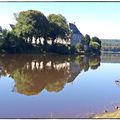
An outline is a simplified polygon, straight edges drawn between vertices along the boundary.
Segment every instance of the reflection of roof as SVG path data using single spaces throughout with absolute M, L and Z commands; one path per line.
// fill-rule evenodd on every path
M 78 29 L 75 24 L 71 23 L 69 23 L 70 29 L 71 29 L 73 33 L 81 34 L 79 30 Z

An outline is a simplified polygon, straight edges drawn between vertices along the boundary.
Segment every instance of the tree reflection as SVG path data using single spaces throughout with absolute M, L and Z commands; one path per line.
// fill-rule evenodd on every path
M 93 69 L 97 69 L 100 64 L 100 56 L 92 56 L 94 57 L 88 56 L 68 56 L 46 55 L 48 56 L 42 55 L 43 56 L 35 55 L 8 55 L 1 57 L 0 58 L 0 70 L 2 71 L 0 74 L 3 75 L 7 75 L 9 74 L 11 78 L 13 78 L 15 82 L 14 88 L 14 92 L 15 91 L 21 94 L 28 95 L 36 95 L 43 91 L 44 90 L 46 90 L 50 92 L 58 92 L 62 90 L 66 84 L 74 81 L 76 77 L 82 70 L 86 72 L 87 70 L 88 72 L 89 68 Z

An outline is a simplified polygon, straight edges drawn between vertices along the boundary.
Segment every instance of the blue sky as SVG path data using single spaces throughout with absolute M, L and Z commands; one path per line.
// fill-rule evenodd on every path
M 42 12 L 46 16 L 47 16 L 52 13 L 59 14 L 61 14 L 66 17 L 67 21 L 72 23 L 75 22 L 82 34 L 88 34 L 92 37 L 93 36 L 98 36 L 99 38 L 103 38 L 120 39 L 120 2 L 0 2 L 0 25 L 4 28 L 9 28 L 9 24 L 11 23 L 15 23 L 13 13 L 18 13 L 21 11 L 31 9 L 38 10 Z

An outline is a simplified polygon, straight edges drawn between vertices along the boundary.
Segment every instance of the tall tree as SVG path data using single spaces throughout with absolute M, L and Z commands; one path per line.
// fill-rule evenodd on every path
M 89 46 L 90 40 L 91 40 L 89 35 L 87 34 L 86 33 L 85 37 L 84 41 L 85 39 L 85 44 L 88 44 Z
M 24 36 L 25 40 L 28 40 L 29 39 L 31 43 L 32 41 L 33 36 L 35 39 L 36 40 L 41 37 L 44 37 L 42 38 L 46 39 L 47 33 L 49 27 L 49 23 L 47 19 L 44 15 L 44 14 L 39 11 L 33 10 L 29 10 L 27 11 L 23 11 L 19 13 L 16 17 L 17 24 L 16 24 L 15 28 L 15 32 L 20 36 Z
M 70 32 L 68 24 L 66 18 L 60 14 L 56 15 L 57 14 L 51 14 L 48 16 L 48 20 L 50 24 L 49 38 L 50 37 L 52 41 L 52 44 L 54 44 L 55 39 L 59 37 L 62 39 L 65 39 L 66 37 L 69 33 Z
M 99 43 L 101 46 L 101 40 L 97 37 L 92 37 L 92 41 Z

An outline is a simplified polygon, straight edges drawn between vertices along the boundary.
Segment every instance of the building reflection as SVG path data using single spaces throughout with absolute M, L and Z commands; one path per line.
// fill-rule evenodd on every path
M 1 56 L 0 59 L 0 75 L 3 76 L 8 76 L 14 79 L 14 87 L 12 91 L 19 92 L 17 93 L 23 94 L 28 96 L 31 95 L 36 95 L 43 91 L 44 90 L 46 90 L 50 92 L 58 92 L 62 90 L 67 83 L 69 83 L 73 82 L 78 74 L 80 74 L 81 71 L 87 71 L 90 69 L 97 69 L 100 65 L 100 56 L 95 56 L 91 57 L 85 56 L 65 56 L 49 55 L 45 56 L 45 55 L 40 56 L 38 55 L 8 55 L 4 56 Z

